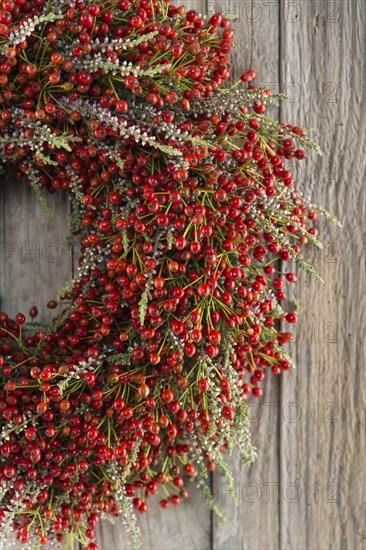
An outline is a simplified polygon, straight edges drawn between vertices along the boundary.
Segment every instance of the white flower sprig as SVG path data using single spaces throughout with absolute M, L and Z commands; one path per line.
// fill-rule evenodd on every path
M 159 34 L 159 31 L 153 31 L 149 33 L 144 34 L 135 38 L 127 37 L 116 39 L 110 39 L 106 36 L 102 42 L 98 37 L 91 43 L 93 51 L 97 50 L 104 53 L 108 51 L 121 50 L 129 50 L 134 48 L 143 43 L 146 43 Z
M 64 18 L 64 14 L 47 13 L 39 16 L 35 16 L 32 18 L 27 20 L 20 23 L 19 27 L 11 32 L 9 36 L 8 42 L 9 46 L 14 46 L 19 44 L 23 42 L 33 33 L 37 26 L 45 23 L 49 23 Z

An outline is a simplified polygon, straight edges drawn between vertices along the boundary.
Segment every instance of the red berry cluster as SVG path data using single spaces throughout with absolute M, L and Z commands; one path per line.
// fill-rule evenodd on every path
M 78 276 L 59 294 L 68 301 L 65 311 L 43 331 L 19 313 L 14 320 L 0 313 L 0 488 L 2 495 L 0 522 L 3 535 L 13 530 L 21 542 L 60 542 L 72 534 L 89 550 L 96 550 L 95 529 L 102 512 L 117 516 L 123 513 L 131 530 L 133 522 L 128 506 L 145 513 L 149 496 L 158 494 L 163 509 L 187 498 L 186 479 L 194 477 L 201 486 L 206 472 L 222 462 L 222 452 L 236 444 L 249 461 L 254 455 L 247 437 L 247 396 L 262 397 L 261 385 L 268 371 L 278 375 L 292 365 L 283 347 L 292 337 L 280 329 L 279 321 L 297 322 L 296 312 L 284 312 L 285 283 L 296 283 L 296 274 L 279 266 L 294 259 L 311 271 L 301 254 L 301 247 L 318 235 L 312 224 L 318 214 L 294 187 L 294 178 L 285 161 L 306 157 L 301 145 L 315 147 L 301 128 L 271 120 L 265 113 L 275 99 L 268 90 L 254 87 L 255 71 L 246 72 L 236 86 L 223 87 L 230 74 L 229 54 L 235 36 L 227 20 L 218 13 L 207 19 L 162 0 L 100 0 L 90 1 L 1 0 L 0 19 L 0 158 L 9 170 L 13 166 L 17 177 L 31 185 L 43 202 L 42 190 L 66 190 L 73 202 L 73 229 L 82 241 Z M 38 310 L 33 306 L 28 315 L 35 319 Z

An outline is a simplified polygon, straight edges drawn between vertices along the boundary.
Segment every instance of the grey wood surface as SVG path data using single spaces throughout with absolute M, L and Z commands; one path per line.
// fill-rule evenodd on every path
M 296 297 L 303 306 L 296 342 L 290 346 L 297 363 L 297 369 L 278 378 L 270 378 L 264 399 L 251 405 L 253 438 L 259 450 L 259 459 L 250 469 L 243 467 L 236 456 L 229 460 L 236 474 L 238 507 L 232 504 L 224 481 L 217 472 L 212 477 L 213 490 L 228 519 L 228 526 L 224 527 L 207 511 L 200 495 L 196 493 L 178 509 L 162 510 L 152 502 L 148 514 L 139 518 L 145 550 L 212 549 L 362 550 L 366 548 L 365 381 L 365 230 L 365 135 L 366 71 L 363 58 L 366 40 L 366 2 L 362 0 L 296 0 L 191 0 L 184 5 L 203 11 L 220 11 L 233 16 L 237 35 L 233 63 L 236 76 L 251 68 L 258 72 L 257 82 L 289 95 L 290 101 L 282 104 L 278 113 L 281 119 L 311 128 L 324 151 L 324 158 L 311 155 L 298 173 L 299 181 L 313 201 L 324 205 L 343 220 L 343 232 L 321 221 L 322 236 L 326 246 L 321 253 L 310 252 L 311 259 L 326 281 L 324 286 L 300 274 L 301 284 L 296 285 Z M 49 202 L 57 214 L 56 221 L 47 219 L 29 190 L 11 178 L 3 176 L 0 186 L 1 237 L 0 244 L 0 310 L 15 314 L 46 303 L 73 273 L 72 251 L 65 245 L 69 205 L 60 194 L 50 197 Z M 103 522 L 98 533 L 101 550 L 124 550 L 127 546 L 123 527 Z M 41 307 L 41 320 L 50 320 L 51 311 Z
M 235 492 L 239 504 L 235 505 L 227 490 L 227 483 L 219 471 L 215 472 L 213 482 L 216 496 L 229 521 L 228 528 L 224 528 L 217 517 L 213 517 L 213 534 L 212 545 L 215 550 L 250 548 L 252 549 L 279 548 L 280 518 L 278 497 L 265 498 L 269 484 L 279 484 L 279 469 L 278 456 L 280 451 L 277 425 L 268 423 L 265 408 L 257 399 L 251 405 L 253 441 L 259 452 L 259 459 L 249 468 L 243 465 L 236 453 L 228 462 L 234 473 L 236 481 Z M 236 77 L 251 69 L 256 70 L 258 83 L 266 85 L 279 82 L 279 3 L 274 3 L 268 17 L 261 16 L 259 2 L 229 3 L 220 6 L 220 2 L 214 2 L 215 11 L 224 11 L 234 17 L 233 26 L 236 33 L 236 47 L 233 53 L 233 70 Z M 273 376 L 267 383 L 265 402 L 278 403 L 280 393 L 279 379 Z M 273 109 L 272 116 L 279 117 L 279 109 Z

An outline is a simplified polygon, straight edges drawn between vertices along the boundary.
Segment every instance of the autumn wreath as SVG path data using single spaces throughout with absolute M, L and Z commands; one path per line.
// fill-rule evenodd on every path
M 36 306 L 30 310 L 31 324 L 19 313 L 14 320 L 0 313 L 0 528 L 4 540 L 14 531 L 22 544 L 39 545 L 77 540 L 88 550 L 96 549 L 95 528 L 102 515 L 122 516 L 135 546 L 139 545 L 134 510 L 146 512 L 150 495 L 156 495 L 162 508 L 177 505 L 188 496 L 186 485 L 189 478 L 204 490 L 206 502 L 215 509 L 207 474 L 218 466 L 232 482 L 223 457 L 237 447 L 248 464 L 256 457 L 250 442 L 247 398 L 263 396 L 261 384 L 267 373 L 280 375 L 292 365 L 283 347 L 292 337 L 281 329 L 281 320 L 296 324 L 297 312 L 284 310 L 285 284 L 296 282 L 296 274 L 285 266 L 293 260 L 316 276 L 301 254 L 308 241 L 319 245 L 314 224 L 319 211 L 294 187 L 294 176 L 285 161 L 305 159 L 304 147 L 318 149 L 301 128 L 269 119 L 266 110 L 282 98 L 252 84 L 256 73 L 247 71 L 237 83 L 230 82 L 230 54 L 234 35 L 229 20 L 217 14 L 207 18 L 160 0 L 0 0 L 0 159 L 4 168 L 31 187 L 51 216 L 43 191 L 66 192 L 72 203 L 71 231 L 81 239 L 81 261 L 76 277 L 59 292 L 58 302 L 65 301 L 65 311 L 44 328 L 31 319 L 37 316 Z

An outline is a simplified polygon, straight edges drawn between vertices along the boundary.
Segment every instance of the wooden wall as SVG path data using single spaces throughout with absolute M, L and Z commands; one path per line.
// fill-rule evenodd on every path
M 242 466 L 237 455 L 230 461 L 236 473 L 239 507 L 232 505 L 223 479 L 217 473 L 212 478 L 213 489 L 229 520 L 225 529 L 206 509 L 199 493 L 177 509 L 165 511 L 151 504 L 149 513 L 139 519 L 143 534 L 144 550 L 222 549 L 357 550 L 366 549 L 365 528 L 366 509 L 365 374 L 365 195 L 363 191 L 365 180 L 366 71 L 363 57 L 366 40 L 366 2 L 362 0 L 295 0 L 189 0 L 185 6 L 211 12 L 221 11 L 234 17 L 237 36 L 233 61 L 237 75 L 251 68 L 258 72 L 257 82 L 289 95 L 290 100 L 278 109 L 279 118 L 312 129 L 325 154 L 321 159 L 312 154 L 298 175 L 305 193 L 337 215 L 345 225 L 343 231 L 321 222 L 322 236 L 326 245 L 323 252 L 311 254 L 311 259 L 326 281 L 324 286 L 303 275 L 296 295 L 303 307 L 297 338 L 291 349 L 297 360 L 297 370 L 269 380 L 264 400 L 252 404 L 252 427 L 259 454 L 257 462 L 249 469 Z M 13 314 L 48 301 L 73 273 L 73 255 L 65 242 L 69 205 L 59 195 L 51 197 L 51 203 L 58 215 L 55 223 L 42 212 L 31 192 L 3 175 L 0 186 L 1 210 L 0 273 L 0 309 Z M 122 526 L 105 523 L 98 529 L 101 550 L 122 550 L 127 547 Z M 49 320 L 50 310 L 42 309 L 42 319 Z

